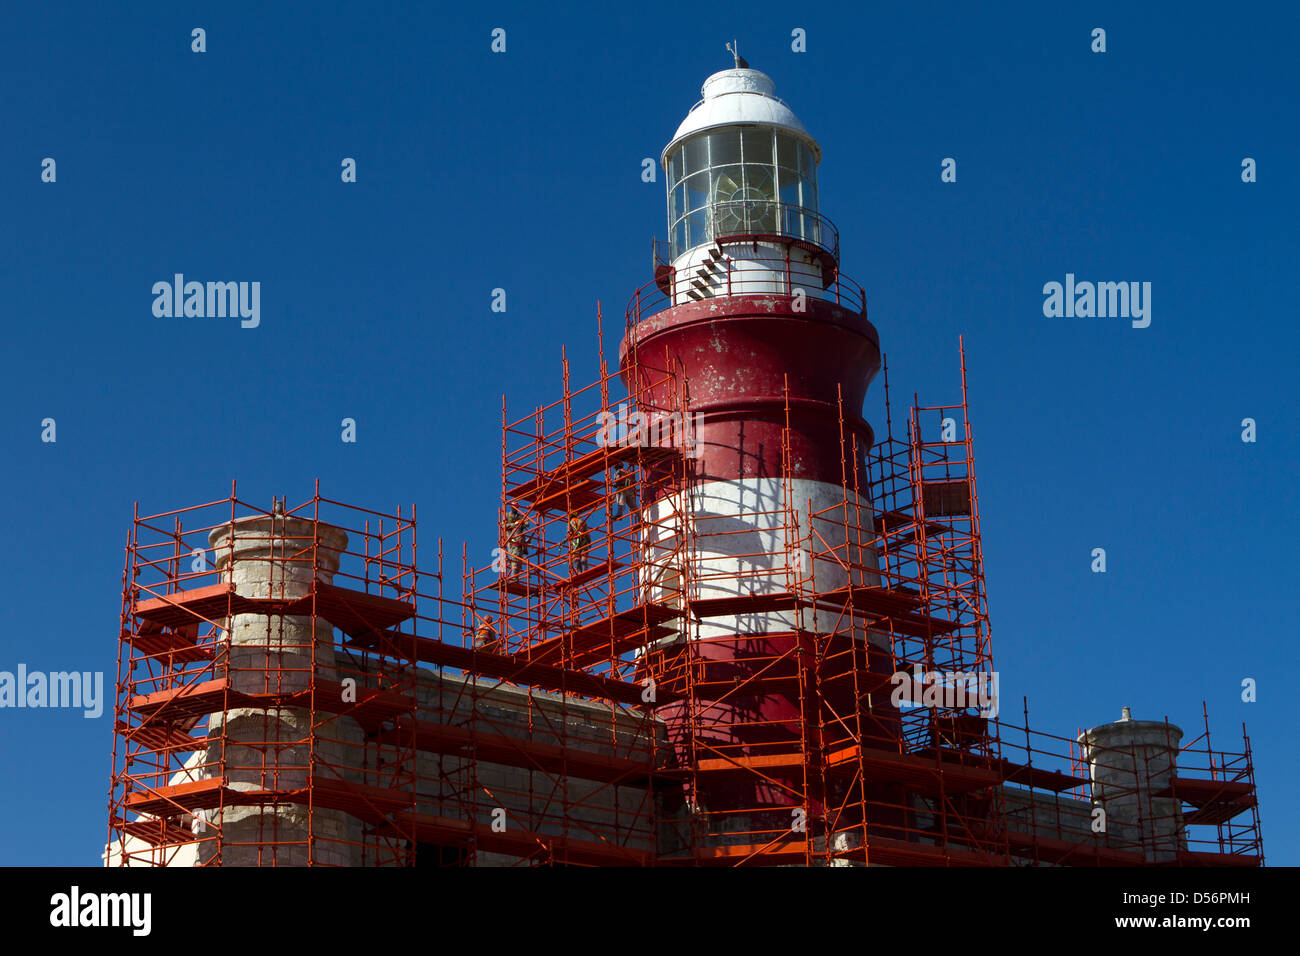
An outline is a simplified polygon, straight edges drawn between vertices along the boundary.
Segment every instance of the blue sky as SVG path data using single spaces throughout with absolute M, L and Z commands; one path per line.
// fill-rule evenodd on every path
M 957 399 L 957 336 L 966 336 L 994 647 L 1005 702 L 1028 695 L 1034 727 L 1063 735 L 1117 717 L 1121 705 L 1195 729 L 1206 699 L 1216 743 L 1238 742 L 1243 720 L 1252 734 L 1268 862 L 1300 864 L 1291 802 L 1296 789 L 1295 474 L 1300 455 L 1296 393 L 1297 9 L 1280 4 L 1056 5 L 784 5 L 620 7 L 599 13 L 532 4 L 436 9 L 430 4 L 8 4 L 0 18 L 0 288 L 5 334 L 0 420 L 4 598 L 0 669 L 114 670 L 123 550 L 135 500 L 152 513 L 222 497 L 236 477 L 247 500 L 306 499 L 317 476 L 328 496 L 385 511 L 417 502 L 422 531 L 484 555 L 494 544 L 502 392 L 519 414 L 557 396 L 563 343 L 580 382 L 595 377 L 595 302 L 616 331 L 629 295 L 649 278 L 649 238 L 666 233 L 663 182 L 642 183 L 640 159 L 658 155 L 734 36 L 822 144 L 821 211 L 840 226 L 844 273 L 865 284 L 899 403 Z M 65 711 L 0 710 L 0 864 L 97 864 L 105 836 L 112 722 Z M 242 330 L 236 320 L 154 318 L 151 286 L 176 274 L 262 282 L 261 326 Z M 1065 278 L 1152 282 L 1152 325 L 1140 331 L 1117 319 L 1044 318 L 1042 286 Z M 339 442 L 341 418 L 357 419 L 358 443 Z M 357 159 L 357 183 L 340 183 L 341 158 Z M 1107 549 L 1108 573 L 1090 573 L 1092 548 Z M 507 53 L 489 52 L 492 28 L 507 29 Z M 207 29 L 207 53 L 190 52 L 191 28 Z M 942 158 L 957 159 L 957 183 L 940 183 Z M 1244 677 L 1259 681 L 1258 702 L 1239 700 Z M 1107 29 L 1107 53 L 1090 52 L 1090 31 Z M 57 183 L 40 182 L 42 158 L 56 158 Z M 1258 420 L 1258 442 L 1241 442 L 1242 418 Z M 1258 182 L 1241 182 L 1242 158 L 1257 160 Z M 508 312 L 489 311 L 495 287 L 507 289 Z M 43 418 L 57 420 L 57 443 L 40 442 Z M 795 27 L 807 30 L 807 53 L 790 51 Z M 880 424 L 878 389 L 865 413 Z

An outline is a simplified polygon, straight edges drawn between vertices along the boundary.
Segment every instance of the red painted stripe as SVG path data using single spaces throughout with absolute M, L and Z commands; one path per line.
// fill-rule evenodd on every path
M 790 425 L 789 476 L 839 484 L 843 473 L 841 435 L 848 449 L 856 436 L 860 475 L 864 473 L 864 457 L 874 437 L 861 412 L 867 388 L 880 368 L 879 335 L 866 317 L 824 300 L 805 299 L 806 312 L 794 313 L 792 298 L 779 296 L 733 296 L 683 304 L 661 312 L 633 327 L 620 346 L 621 376 L 631 392 L 637 381 L 653 381 L 663 374 L 653 370 L 667 359 L 682 370 L 691 411 L 703 414 L 696 436 L 701 452 L 696 475 L 701 481 L 786 475 L 783 434 L 787 421 L 787 387 Z M 650 391 L 650 399 L 665 408 L 673 407 L 671 397 Z M 640 356 L 646 356 L 647 370 L 638 368 Z

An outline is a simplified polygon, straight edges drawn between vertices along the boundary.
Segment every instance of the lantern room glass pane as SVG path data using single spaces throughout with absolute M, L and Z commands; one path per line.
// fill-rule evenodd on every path
M 690 212 L 701 208 L 707 205 L 709 197 L 709 173 L 705 171 L 688 177 L 684 185 L 686 198 L 686 202 L 684 206 L 684 211 Z
M 777 198 L 775 171 L 771 166 L 755 165 L 746 164 L 743 168 L 745 176 L 745 198 L 749 200 L 760 200 L 773 203 Z
M 688 175 L 699 172 L 708 168 L 708 141 L 706 136 L 698 136 L 684 144 L 683 148 L 684 164 L 683 174 Z
M 783 167 L 798 170 L 798 164 L 796 142 L 794 137 L 788 134 L 778 132 L 776 136 L 777 156 L 777 164 Z
M 714 167 L 739 163 L 741 159 L 740 131 L 736 129 L 724 129 L 708 134 L 709 146 L 709 164 Z
M 800 206 L 800 178 L 795 170 L 782 167 L 777 170 L 780 182 L 780 201 L 784 204 L 790 206 Z
M 744 199 L 744 182 L 743 167 L 739 165 L 731 165 L 712 169 L 710 201 L 714 204 Z
M 798 142 L 799 168 L 801 175 L 804 179 L 813 179 L 815 175 L 815 163 L 812 151 L 804 142 Z
M 746 165 L 753 164 L 772 165 L 773 145 L 773 135 L 771 130 L 763 129 L 759 130 L 746 130 L 742 131 L 743 160 Z

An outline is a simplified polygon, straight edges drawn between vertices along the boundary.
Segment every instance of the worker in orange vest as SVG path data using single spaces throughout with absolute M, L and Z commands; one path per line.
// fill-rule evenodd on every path
M 588 556 L 591 546 L 591 534 L 585 521 L 580 515 L 575 515 L 568 521 L 568 537 L 571 565 L 573 570 L 578 573 L 586 571 L 589 563 Z

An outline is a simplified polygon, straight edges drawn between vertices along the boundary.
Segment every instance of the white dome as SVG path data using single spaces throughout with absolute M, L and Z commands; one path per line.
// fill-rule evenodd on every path
M 770 77 L 760 71 L 747 68 L 734 68 L 715 73 L 706 80 L 702 88 L 703 99 L 694 106 L 678 128 L 672 140 L 662 153 L 661 163 L 680 141 L 702 131 L 723 126 L 746 124 L 756 124 L 790 130 L 806 140 L 820 162 L 820 147 L 788 106 L 774 95 L 774 84 Z

